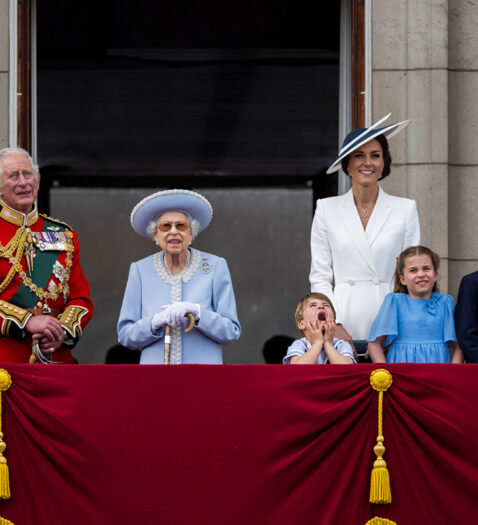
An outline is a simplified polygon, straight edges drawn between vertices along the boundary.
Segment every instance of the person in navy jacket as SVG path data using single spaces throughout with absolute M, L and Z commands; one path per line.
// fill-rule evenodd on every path
M 455 320 L 456 332 L 459 344 L 465 354 L 467 362 L 474 363 L 478 363 L 478 270 L 463 277 L 460 284 L 457 302 L 455 309 Z

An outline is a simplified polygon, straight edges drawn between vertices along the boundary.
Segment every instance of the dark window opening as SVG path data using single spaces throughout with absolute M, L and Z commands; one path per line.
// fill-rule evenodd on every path
M 166 4 L 149 0 L 130 2 L 95 2 L 87 0 L 80 3 L 49 2 L 38 5 L 38 155 L 43 177 L 66 185 L 117 186 L 158 185 L 157 176 L 161 177 L 165 185 L 178 185 L 178 178 L 192 185 L 214 185 L 303 184 L 316 178 L 335 157 L 337 148 L 339 67 L 339 2 L 318 4 L 305 1 L 291 3 L 283 0 L 267 6 L 253 2 L 227 3 L 210 0 L 203 2 L 180 1 Z M 324 193 L 336 193 L 335 178 L 321 178 Z

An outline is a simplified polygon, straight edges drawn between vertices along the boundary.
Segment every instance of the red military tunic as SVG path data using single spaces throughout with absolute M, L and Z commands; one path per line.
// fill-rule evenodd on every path
M 28 362 L 32 352 L 32 340 L 25 330 L 25 325 L 31 316 L 44 313 L 57 316 L 64 330 L 65 340 L 62 346 L 51 355 L 53 362 L 74 363 L 71 350 L 79 340 L 83 330 L 93 313 L 93 306 L 89 296 L 89 286 L 79 263 L 79 244 L 76 234 L 68 225 L 38 213 L 36 207 L 27 215 L 14 210 L 0 200 L 0 362 Z

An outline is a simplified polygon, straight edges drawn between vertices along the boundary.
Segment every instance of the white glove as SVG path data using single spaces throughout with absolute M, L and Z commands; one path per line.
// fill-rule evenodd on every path
M 186 302 L 176 302 L 171 305 L 170 316 L 171 325 L 176 326 L 181 325 L 185 319 L 184 320 L 185 314 L 189 312 L 193 314 L 196 322 L 200 317 L 200 305 L 196 303 Z
M 153 315 L 151 322 L 151 326 L 153 331 L 155 331 L 161 328 L 170 323 L 171 319 L 171 311 L 172 305 L 163 305 L 162 308 L 163 310 Z

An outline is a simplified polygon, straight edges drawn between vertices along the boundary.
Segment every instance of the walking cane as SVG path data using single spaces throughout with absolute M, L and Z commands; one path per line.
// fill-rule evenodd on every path
M 166 324 L 165 333 L 164 356 L 164 364 L 170 364 L 170 359 L 171 337 L 171 326 Z M 185 332 L 189 332 L 194 327 L 195 321 L 194 315 L 190 312 L 188 312 L 184 315 L 189 319 L 190 322 L 189 326 L 185 330 Z

